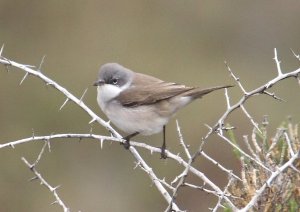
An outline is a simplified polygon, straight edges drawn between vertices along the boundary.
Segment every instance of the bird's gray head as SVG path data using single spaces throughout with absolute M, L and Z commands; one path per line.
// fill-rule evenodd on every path
M 103 65 L 100 68 L 97 81 L 93 84 L 96 86 L 101 86 L 105 84 L 108 84 L 113 85 L 119 87 L 121 87 L 127 84 L 130 84 L 133 78 L 133 72 L 130 70 L 116 63 L 107 63 Z

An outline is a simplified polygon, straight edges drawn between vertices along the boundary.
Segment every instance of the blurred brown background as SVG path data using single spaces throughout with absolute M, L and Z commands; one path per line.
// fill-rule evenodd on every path
M 44 54 L 46 58 L 42 70 L 48 76 L 79 97 L 88 86 L 89 89 L 84 102 L 105 119 L 96 102 L 96 89 L 91 85 L 96 78 L 99 66 L 107 62 L 117 62 L 136 71 L 150 74 L 165 80 L 203 87 L 235 83 L 230 77 L 223 61 L 226 60 L 248 90 L 258 87 L 276 75 L 273 48 L 277 47 L 283 71 L 295 70 L 300 64 L 291 54 L 289 48 L 300 52 L 299 1 L 201 1 L 161 0 L 157 1 L 135 0 L 131 1 L 117 0 L 85 1 L 42 1 L 0 0 L 0 44 L 5 44 L 4 56 L 21 63 L 38 65 Z M 72 211 L 163 211 L 167 206 L 161 195 L 143 171 L 134 168 L 134 158 L 118 144 L 105 143 L 102 151 L 98 142 L 90 140 L 56 140 L 51 142 L 52 152 L 44 155 L 37 168 L 52 186 L 60 185 L 59 194 Z M 43 84 L 39 79 L 28 77 L 20 87 L 20 81 L 25 73 L 12 68 L 8 74 L 3 66 L 0 69 L 0 125 L 1 143 L 7 142 L 31 136 L 33 128 L 36 135 L 48 135 L 52 133 L 88 133 L 90 129 L 88 115 L 72 103 L 68 103 L 61 111 L 57 111 L 65 99 L 63 95 Z M 31 161 L 35 159 L 43 143 L 32 143 L 18 146 L 14 149 L 0 149 L 0 211 L 61 211 L 58 205 L 49 205 L 54 199 L 52 195 L 36 181 L 31 183 L 27 181 L 33 175 L 20 159 L 22 155 Z M 269 115 L 270 136 L 289 114 L 297 123 L 300 119 L 299 108 L 299 87 L 294 79 L 289 79 L 278 84 L 271 90 L 287 101 L 281 103 L 267 96 L 254 97 L 245 106 L 257 122 L 261 122 L 263 114 Z M 207 130 L 204 124 L 213 125 L 224 110 L 226 105 L 223 92 L 219 91 L 192 104 L 177 115 L 186 143 L 191 144 L 191 150 L 195 151 Z M 183 188 L 177 198 L 178 204 L 184 209 L 191 211 L 205 211 L 216 203 L 216 198 L 201 192 Z M 215 137 L 211 137 L 205 147 L 205 151 L 228 168 L 239 174 L 239 164 L 233 155 L 231 147 Z M 140 152 L 160 178 L 172 179 L 184 169 L 171 160 L 161 161 L 158 154 L 152 155 L 145 151 Z M 226 185 L 227 177 L 207 161 L 200 158 L 194 165 L 222 188 Z M 241 111 L 236 111 L 228 121 L 237 127 L 236 137 L 242 144 L 242 135 L 251 133 L 252 127 Z M 181 152 L 174 119 L 167 127 L 168 147 L 172 152 Z M 162 134 L 149 137 L 139 137 L 135 139 L 157 146 L 161 145 Z M 232 103 L 239 99 L 241 94 L 237 86 L 229 91 Z M 108 134 L 101 126 L 93 125 L 93 133 Z M 202 184 L 191 176 L 188 181 Z

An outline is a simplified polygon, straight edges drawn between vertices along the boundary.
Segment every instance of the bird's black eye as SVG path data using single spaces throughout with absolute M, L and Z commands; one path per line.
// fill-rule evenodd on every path
M 112 84 L 116 85 L 118 83 L 118 79 L 117 78 L 113 78 L 111 81 Z

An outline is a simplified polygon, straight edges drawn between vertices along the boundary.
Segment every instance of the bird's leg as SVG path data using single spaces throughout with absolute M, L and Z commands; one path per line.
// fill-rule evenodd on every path
M 165 128 L 166 128 L 164 124 L 163 129 L 163 143 L 161 149 L 161 159 L 166 159 L 167 157 L 165 150 L 166 150 L 166 141 Z
M 122 138 L 125 140 L 125 144 L 124 142 L 123 144 L 125 148 L 125 149 L 129 149 L 130 145 L 130 139 L 135 136 L 139 134 L 139 132 L 135 132 L 135 133 L 130 134 Z

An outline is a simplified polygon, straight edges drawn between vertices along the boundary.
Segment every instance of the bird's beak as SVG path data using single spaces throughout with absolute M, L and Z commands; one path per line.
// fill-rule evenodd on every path
M 100 86 L 104 84 L 105 84 L 104 80 L 99 80 L 95 82 L 94 81 L 93 86 Z

